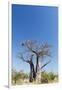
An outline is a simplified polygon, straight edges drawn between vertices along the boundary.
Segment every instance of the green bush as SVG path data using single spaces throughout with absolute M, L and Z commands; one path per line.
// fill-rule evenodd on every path
M 48 78 L 49 78 L 47 73 L 46 72 L 42 72 L 41 77 L 41 83 L 48 83 Z
M 51 71 L 49 74 L 49 80 L 54 80 L 55 76 Z
M 28 74 L 22 72 L 18 72 L 15 70 L 13 70 L 12 73 L 12 84 L 17 84 L 18 81 L 22 80 L 23 81 L 25 79 L 29 78 L 28 75 Z
M 56 76 L 54 73 L 50 72 L 51 73 L 43 72 L 41 74 L 41 83 L 48 83 L 54 81 L 54 80 Z

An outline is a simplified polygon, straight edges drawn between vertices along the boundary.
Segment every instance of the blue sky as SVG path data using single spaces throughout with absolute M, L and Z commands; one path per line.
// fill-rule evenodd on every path
M 48 71 L 52 71 L 57 73 L 58 69 L 58 8 L 56 7 L 39 6 L 24 5 L 20 5 L 14 4 L 12 6 L 12 51 L 13 55 L 12 56 L 13 68 L 14 68 L 19 71 L 20 70 L 25 70 L 23 71 L 28 72 L 29 70 L 29 65 L 23 62 L 21 62 L 23 61 L 17 58 L 17 53 L 21 50 L 22 52 L 22 49 L 20 45 L 19 44 L 19 43 L 24 41 L 27 40 L 37 40 L 39 42 L 46 42 L 52 45 L 53 45 L 52 52 L 53 52 L 52 54 L 51 63 L 44 68 L 44 69 Z

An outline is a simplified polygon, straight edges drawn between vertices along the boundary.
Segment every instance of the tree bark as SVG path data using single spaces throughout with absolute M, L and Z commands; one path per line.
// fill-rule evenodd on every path
M 29 81 L 32 82 L 34 82 L 32 81 L 36 79 L 36 74 L 34 69 L 34 65 L 33 62 L 31 62 L 30 67 L 30 74 Z
M 33 80 L 32 70 L 32 66 L 30 64 L 30 71 L 29 82 L 32 82 Z
M 38 59 L 39 57 L 37 55 L 36 60 L 36 74 L 38 71 L 38 61 L 39 63 Z
M 16 78 L 15 80 L 15 85 L 16 83 Z

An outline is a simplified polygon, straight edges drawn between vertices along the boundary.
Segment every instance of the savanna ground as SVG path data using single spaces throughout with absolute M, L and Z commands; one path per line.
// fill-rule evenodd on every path
M 40 83 L 37 81 L 39 80 L 35 81 L 33 79 L 33 82 L 29 82 L 29 74 L 27 73 L 28 74 L 21 72 L 13 72 L 12 75 L 12 85 L 18 85 L 29 84 L 27 85 L 36 84 L 44 84 L 47 83 L 45 84 L 52 83 L 57 83 L 58 81 L 58 75 L 51 72 L 48 73 L 44 71 L 44 72 L 41 73 L 41 76 Z

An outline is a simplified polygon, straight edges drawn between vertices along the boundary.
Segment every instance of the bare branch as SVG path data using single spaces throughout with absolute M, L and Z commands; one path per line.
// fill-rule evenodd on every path
M 26 46 L 27 48 L 28 49 L 35 54 L 37 54 L 37 53 L 33 48 L 33 46 L 35 43 L 31 41 L 27 41 L 24 43 L 22 43 L 22 46 Z
M 50 49 L 45 49 L 41 50 L 38 54 L 40 56 L 47 56 L 51 57 L 51 54 Z
M 25 62 L 29 61 L 27 59 L 26 61 L 21 53 L 20 52 L 17 57 L 20 59 L 21 59 Z
M 41 48 L 45 49 L 50 48 L 53 46 L 51 45 L 47 44 L 49 43 L 44 43 L 46 44 L 43 44 Z
M 41 69 L 45 67 L 45 66 L 51 62 L 51 60 L 49 61 L 42 66 Z
M 33 54 L 30 56 L 29 60 L 24 59 L 23 55 L 21 53 L 20 52 L 17 57 L 20 59 L 21 59 L 25 62 L 29 63 L 30 64 L 32 62 Z

